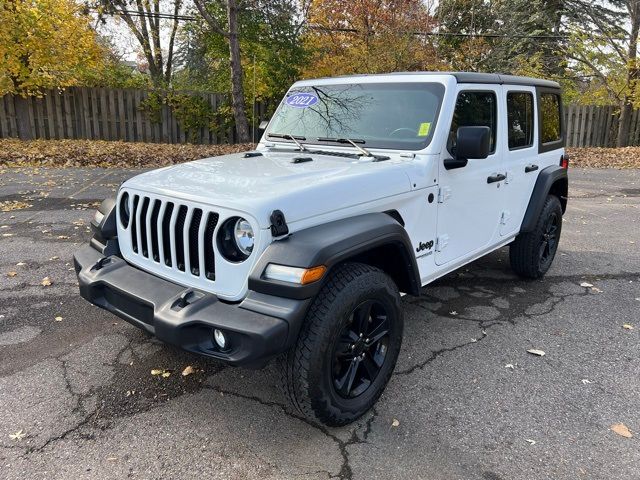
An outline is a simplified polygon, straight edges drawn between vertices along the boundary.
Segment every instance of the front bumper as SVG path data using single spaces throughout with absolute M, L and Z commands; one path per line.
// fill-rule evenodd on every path
M 116 255 L 106 256 L 87 244 L 75 253 L 74 260 L 81 296 L 90 302 L 115 314 L 132 324 L 149 332 L 161 340 L 178 346 L 188 351 L 219 359 L 231 364 L 259 368 L 272 358 L 288 349 L 295 341 L 310 300 L 295 300 L 252 292 L 239 304 L 229 304 L 221 301 L 213 294 L 181 286 L 138 269 Z M 216 328 L 224 330 L 230 346 L 222 352 L 213 341 L 213 332 Z

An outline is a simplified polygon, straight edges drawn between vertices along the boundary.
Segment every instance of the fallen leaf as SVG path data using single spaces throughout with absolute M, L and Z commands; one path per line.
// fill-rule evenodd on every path
M 53 282 L 51 280 L 48 276 L 41 281 L 41 285 L 47 287 L 47 286 L 51 286 Z
M 544 356 L 545 354 L 545 352 L 541 350 L 535 349 L 528 349 L 527 352 L 537 356 Z
M 40 166 L 55 167 L 96 167 L 121 168 L 134 166 L 139 167 L 158 167 L 231 153 L 244 152 L 254 148 L 253 144 L 229 144 L 207 145 L 175 144 L 158 144 L 138 142 L 83 140 L 35 140 L 27 142 L 16 139 L 0 139 L 0 166 L 10 165 L 14 167 Z M 11 202 L 0 202 L 0 209 L 19 209 Z M 77 208 L 88 204 L 76 204 Z M 40 185 L 36 193 L 40 193 Z M 620 158 L 614 159 L 619 162 Z
M 14 277 L 18 274 L 17 273 L 16 271 L 11 271 L 7 273 L 7 276 L 10 277 Z
M 18 266 L 23 266 L 27 264 L 24 262 L 19 262 L 15 265 Z
M 596 293 L 602 293 L 602 290 L 596 287 L 592 287 L 591 290 L 592 291 Z
M 591 384 L 592 382 L 590 380 L 586 379 L 582 379 L 582 383 L 585 384 Z
M 59 239 L 69 239 L 70 237 L 66 235 L 60 235 L 56 237 Z
M 10 212 L 8 211 L 23 209 L 32 207 L 32 205 L 19 201 L 4 201 L 0 203 L 0 211 L 5 212 Z M 13 216 L 9 218 L 14 218 Z
M 170 376 L 171 374 L 171 372 L 167 371 L 165 371 L 160 375 L 164 378 L 166 378 Z
M 629 429 L 622 423 L 618 423 L 611 426 L 611 430 L 615 433 L 623 437 L 628 438 L 632 438 L 633 436 Z
M 537 442 L 535 440 L 531 439 L 526 439 L 527 442 L 531 445 L 535 445 Z
M 54 256 L 49 259 L 50 260 L 56 260 L 60 258 L 58 256 Z
M 56 316 L 55 319 L 56 322 L 61 322 L 63 319 L 64 318 L 60 316 Z
M 512 364 L 509 364 L 505 365 L 505 368 L 515 369 L 515 366 Z
M 192 374 L 195 373 L 195 369 L 190 365 L 189 364 L 182 372 L 182 376 L 187 376 Z
M 580 283 L 581 288 L 582 287 L 589 288 L 593 287 L 593 284 L 587 282 L 584 282 Z
M 151 375 L 155 376 L 160 375 L 162 374 L 164 370 L 160 369 L 152 369 L 151 371 Z
M 629 330 L 633 330 L 634 328 L 634 326 L 630 324 L 623 324 L 623 328 Z
M 13 440 L 21 441 L 26 435 L 27 434 L 22 431 L 24 430 L 20 430 L 13 434 L 10 434 L 9 437 Z
M 393 419 L 392 423 L 392 427 L 398 427 L 400 424 L 399 420 L 395 419 Z

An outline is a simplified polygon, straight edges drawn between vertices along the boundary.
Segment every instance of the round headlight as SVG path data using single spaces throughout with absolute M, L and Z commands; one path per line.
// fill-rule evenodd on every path
M 247 259 L 250 255 L 253 249 L 254 243 L 254 233 L 250 224 L 246 219 L 239 217 L 231 217 L 226 220 L 218 230 L 217 241 L 218 250 L 227 261 L 234 262 L 241 262 Z
M 248 256 L 251 254 L 254 244 L 254 234 L 251 226 L 248 221 L 240 217 L 235 224 L 234 231 L 235 241 L 238 248 L 244 255 Z
M 119 207 L 120 220 L 124 228 L 127 228 L 129 223 L 130 217 L 129 194 L 126 192 L 121 195 Z

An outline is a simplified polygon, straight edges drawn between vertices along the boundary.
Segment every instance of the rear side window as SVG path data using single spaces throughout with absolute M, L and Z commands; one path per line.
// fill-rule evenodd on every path
M 552 93 L 542 93 L 540 97 L 541 123 L 541 143 L 544 144 L 560 141 L 561 139 L 561 123 L 560 96 Z
M 494 92 L 488 92 L 468 91 L 459 93 L 457 100 L 448 140 L 448 149 L 451 153 L 455 148 L 456 137 L 458 128 L 464 126 L 487 126 L 491 129 L 490 148 L 491 153 L 495 152 L 497 124 L 497 100 Z
M 529 92 L 509 92 L 507 95 L 508 136 L 508 145 L 510 150 L 529 147 L 533 146 L 534 117 L 533 108 L 533 95 Z

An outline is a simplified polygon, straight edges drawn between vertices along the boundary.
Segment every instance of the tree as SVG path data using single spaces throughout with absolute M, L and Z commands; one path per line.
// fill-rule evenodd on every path
M 476 71 L 488 70 L 487 61 L 492 61 L 496 40 L 482 36 L 497 33 L 498 17 L 492 2 L 483 0 L 441 0 L 436 8 L 435 15 L 437 26 L 437 30 L 440 35 L 437 39 L 437 48 L 439 53 L 453 70 Z M 501 68 L 492 67 L 497 70 Z
M 223 2 L 226 9 L 226 29 L 219 19 L 221 5 L 218 1 L 208 2 L 201 0 L 194 0 L 195 5 L 205 21 L 212 30 L 222 36 L 228 42 L 231 82 L 232 106 L 239 142 L 250 142 L 250 135 L 245 104 L 243 82 L 243 69 L 240 52 L 240 43 L 238 25 L 238 15 L 239 9 L 236 0 L 227 0 Z M 213 8 L 218 8 L 218 12 L 213 12 Z M 207 3 L 212 4 L 208 8 Z
M 292 83 L 298 79 L 308 56 L 301 39 L 305 19 L 304 8 L 295 0 L 246 0 L 238 13 L 238 25 L 243 75 L 243 89 L 247 106 L 254 98 L 266 106 L 267 113 L 272 111 Z M 187 23 L 182 30 L 178 47 L 180 53 L 176 58 L 178 69 L 174 81 L 175 88 L 196 89 L 211 91 L 232 92 L 231 84 L 228 43 L 224 37 L 213 30 L 200 18 L 196 21 Z M 212 12 L 219 17 L 219 23 L 226 21 L 225 12 L 221 10 Z M 257 125 L 256 119 L 249 117 L 249 122 Z
M 101 67 L 105 52 L 98 42 L 96 34 L 90 25 L 90 18 L 82 12 L 78 4 L 71 0 L 5 0 L 0 3 L 0 96 L 9 93 L 15 94 L 14 102 L 19 136 L 23 139 L 31 138 L 26 97 L 32 95 L 40 95 L 45 89 L 60 88 L 81 84 L 89 73 Z
M 564 75 L 565 61 L 561 51 L 564 39 L 560 31 L 564 0 L 442 0 L 439 4 L 435 15 L 438 22 L 438 31 L 444 35 L 438 39 L 438 47 L 454 69 L 462 69 L 519 74 L 532 74 L 538 76 L 560 78 Z
M 375 73 L 391 71 L 437 69 L 442 67 L 428 37 L 418 34 L 431 31 L 434 22 L 423 2 L 419 0 L 355 0 L 351 2 L 344 2 L 340 0 L 317 0 L 312 2 L 309 12 L 309 23 L 306 44 L 312 55 L 309 65 L 304 72 L 305 77 L 358 73 Z
M 605 4 L 575 0 L 565 0 L 566 27 L 571 36 L 565 53 L 572 62 L 570 66 L 577 76 L 588 80 L 590 93 L 594 94 L 599 86 L 601 91 L 600 95 L 605 96 L 608 102 L 614 101 L 620 105 L 620 113 L 618 125 L 617 147 L 627 146 L 633 106 L 638 104 L 640 100 L 637 93 L 639 76 L 638 59 L 638 35 L 640 31 L 640 0 L 611 0 Z
M 105 52 L 100 45 L 95 32 L 90 25 L 90 18 L 82 12 L 80 6 L 71 0 L 5 0 L 0 3 L 0 95 L 11 93 L 23 96 L 37 95 L 45 89 L 66 87 L 79 84 L 88 72 L 100 66 L 103 61 Z
M 99 0 L 88 2 L 89 6 L 98 9 L 104 21 L 104 15 L 117 15 L 123 20 L 139 44 L 147 63 L 150 76 L 154 85 L 160 87 L 169 85 L 173 74 L 175 41 L 178 28 L 183 0 L 131 0 Z M 163 48 L 163 31 L 168 21 L 168 44 Z

